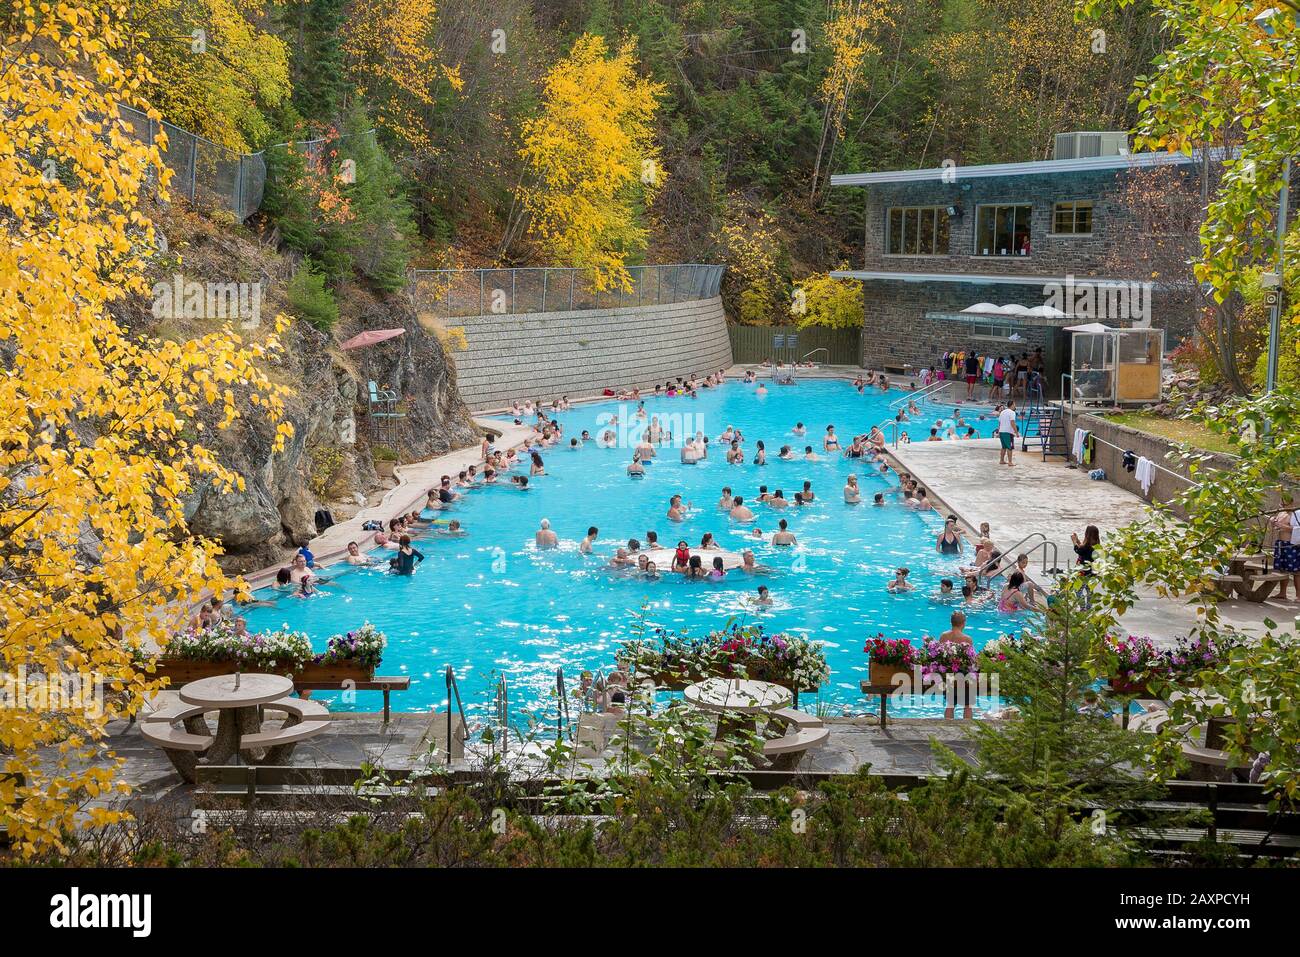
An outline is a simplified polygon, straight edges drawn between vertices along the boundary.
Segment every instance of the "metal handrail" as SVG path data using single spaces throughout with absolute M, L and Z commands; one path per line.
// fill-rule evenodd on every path
M 453 717 L 451 705 L 454 696 L 457 710 L 468 734 L 468 723 L 452 666 L 448 665 L 446 669 L 446 681 L 448 702 L 447 719 L 447 741 L 446 748 L 448 765 L 452 764 Z
M 938 382 L 932 383 L 930 385 L 914 391 L 890 403 L 888 407 L 893 408 L 904 403 L 918 399 L 928 398 L 936 392 L 942 389 L 946 389 L 951 380 L 939 380 Z
M 825 347 L 819 347 L 804 355 L 800 361 L 805 361 L 811 356 L 819 352 L 825 352 L 827 356 L 827 362 L 829 363 L 830 354 L 829 353 L 829 349 Z
M 496 695 L 497 718 L 501 728 L 502 741 L 501 743 L 503 756 L 508 751 L 509 713 L 508 688 L 504 674 L 498 680 Z
M 569 718 L 569 711 L 563 671 L 563 667 L 557 667 L 556 674 L 556 683 L 558 700 L 557 709 L 557 742 L 563 740 L 565 720 Z
M 1042 573 L 1047 574 L 1059 574 L 1064 570 L 1059 567 L 1059 548 L 1056 543 L 1048 539 L 1043 532 L 1032 532 L 1008 548 L 1002 551 L 1002 559 L 1018 554 L 1020 549 L 1028 542 L 1036 538 L 1042 539 L 1031 547 L 1025 550 L 1025 554 L 1031 555 L 1036 551 L 1042 548 Z M 1048 567 L 1048 552 L 1049 548 L 1051 553 L 1052 567 Z M 1002 572 L 1006 566 L 1000 563 L 995 572 Z

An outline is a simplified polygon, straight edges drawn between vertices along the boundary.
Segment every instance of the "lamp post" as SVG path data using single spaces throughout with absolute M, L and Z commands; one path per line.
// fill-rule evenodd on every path
M 1289 157 L 1285 162 L 1279 200 L 1277 230 L 1277 263 L 1276 272 L 1267 277 L 1265 284 L 1267 289 L 1266 296 L 1270 304 L 1269 334 L 1266 383 L 1266 394 L 1276 390 L 1279 363 L 1280 341 L 1280 327 L 1282 306 L 1285 242 L 1287 227 L 1291 161 Z
M 1263 284 L 1267 290 L 1266 296 L 1270 306 L 1269 333 L 1266 384 L 1266 395 L 1276 390 L 1280 345 L 1280 326 L 1282 306 L 1285 242 L 1287 227 L 1290 178 L 1292 161 L 1289 156 L 1284 162 L 1282 181 L 1279 198 L 1277 233 L 1276 272 L 1265 276 Z M 1284 12 L 1278 7 L 1270 7 L 1256 16 L 1253 23 L 1270 36 L 1274 35 L 1273 19 Z M 1295 11 L 1293 15 L 1296 23 L 1300 26 L 1300 10 L 1288 3 Z

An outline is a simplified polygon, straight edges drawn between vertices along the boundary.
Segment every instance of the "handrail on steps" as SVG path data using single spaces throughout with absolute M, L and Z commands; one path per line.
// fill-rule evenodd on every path
M 453 718 L 451 704 L 452 706 L 453 697 L 462 722 L 468 733 L 468 724 L 455 675 L 452 666 L 448 665 L 446 669 L 446 682 L 448 703 L 447 710 L 447 739 L 446 748 L 448 765 L 452 764 Z

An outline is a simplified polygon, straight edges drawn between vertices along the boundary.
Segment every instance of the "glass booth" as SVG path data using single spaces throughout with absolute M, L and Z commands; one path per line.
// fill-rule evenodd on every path
M 1073 401 L 1102 403 L 1114 405 L 1155 403 L 1162 398 L 1162 360 L 1164 349 L 1164 330 L 1149 328 L 1112 328 L 1099 323 L 1065 328 L 1071 335 L 1071 385 L 1068 392 Z

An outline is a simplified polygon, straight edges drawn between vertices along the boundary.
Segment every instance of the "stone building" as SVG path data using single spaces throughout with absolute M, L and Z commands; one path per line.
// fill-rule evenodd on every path
M 862 280 L 864 294 L 863 365 L 907 375 L 933 365 L 945 351 L 975 348 L 984 355 L 1010 355 L 1044 346 L 1052 386 L 1068 362 L 1065 326 L 1096 321 L 1119 327 L 1150 325 L 1165 329 L 1167 351 L 1192 332 L 1195 319 L 1193 290 L 1185 283 L 1140 282 L 1141 267 L 1126 268 L 1127 246 L 1146 237 L 1124 200 L 1124 179 L 1136 170 L 1172 166 L 1193 183 L 1199 178 L 1200 157 L 1173 153 L 1128 153 L 1125 134 L 1091 133 L 1058 135 L 1054 160 L 833 175 L 832 186 L 862 188 L 865 202 L 864 256 L 861 267 L 832 272 L 831 276 Z

